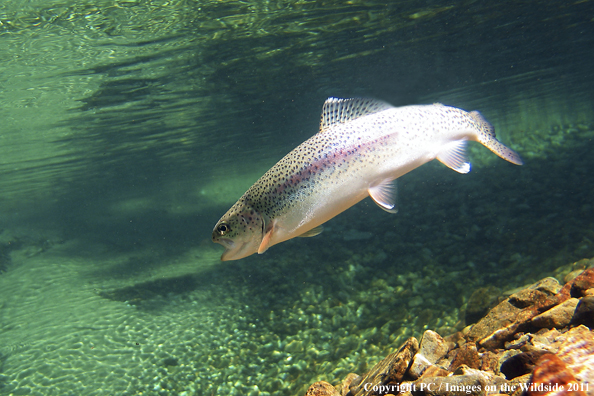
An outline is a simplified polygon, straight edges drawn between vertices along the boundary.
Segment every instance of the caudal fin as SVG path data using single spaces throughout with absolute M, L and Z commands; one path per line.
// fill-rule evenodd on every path
M 469 114 L 478 125 L 480 131 L 478 135 L 478 141 L 498 156 L 516 165 L 521 165 L 524 163 L 517 152 L 507 147 L 496 139 L 494 129 L 490 123 L 477 111 L 471 111 Z

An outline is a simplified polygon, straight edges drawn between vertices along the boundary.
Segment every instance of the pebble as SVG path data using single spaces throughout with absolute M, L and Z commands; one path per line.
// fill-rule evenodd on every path
M 344 379 L 341 384 L 337 387 L 337 391 L 342 395 L 340 396 L 345 396 L 349 393 L 351 384 L 355 381 L 359 379 L 358 375 L 354 373 L 349 373 Z
M 318 381 L 311 385 L 306 392 L 306 396 L 341 396 L 338 392 L 330 383 L 323 381 Z
M 562 328 L 568 326 L 573 316 L 579 301 L 577 298 L 571 298 L 535 317 L 530 322 L 535 326 L 541 328 Z
M 424 395 L 439 396 L 484 395 L 487 388 L 494 390 L 490 393 L 500 393 L 497 389 L 505 389 L 508 384 L 505 378 L 486 372 L 479 370 L 471 369 L 465 366 L 461 366 L 449 376 L 445 377 L 425 377 L 415 381 L 415 389 Z
M 572 281 L 584 271 L 583 269 L 577 269 L 568 273 L 564 278 L 564 282 L 567 283 Z
M 412 297 L 408 302 L 408 307 L 411 308 L 417 307 L 423 305 L 424 301 L 424 299 L 420 296 L 414 296 L 416 297 Z
M 542 281 L 533 285 L 528 288 L 515 293 L 492 309 L 489 313 L 470 329 L 468 334 L 468 338 L 474 341 L 478 341 L 479 346 L 489 349 L 500 347 L 513 336 L 516 332 L 523 331 L 533 317 L 554 306 L 559 302 L 557 296 L 552 296 L 546 291 L 536 290 L 543 285 Z
M 453 352 L 454 357 L 449 368 L 450 371 L 454 371 L 459 367 L 463 365 L 471 368 L 478 369 L 480 366 L 480 360 L 476 346 L 476 344 L 472 342 L 467 342 L 459 348 Z
M 568 283 L 566 283 L 557 295 L 562 301 L 567 299 L 571 297 L 583 297 L 587 290 L 594 287 L 594 267 L 585 270 L 571 281 Z
M 445 340 L 437 333 L 431 330 L 426 330 L 422 337 L 418 353 L 414 357 L 413 361 L 409 370 L 409 374 L 414 378 L 419 378 L 427 368 L 433 365 L 444 356 L 448 352 L 449 347 Z
M 576 325 L 584 325 L 590 328 L 594 328 L 594 296 L 586 296 L 580 300 L 571 319 L 571 324 Z M 587 290 L 592 290 L 591 288 Z
M 368 389 L 375 387 L 383 386 L 389 383 L 397 383 L 401 382 L 410 365 L 414 355 L 416 354 L 419 348 L 419 344 L 416 338 L 410 337 L 397 351 L 389 355 L 373 367 L 369 372 L 364 375 L 357 381 L 353 381 L 350 387 L 350 391 L 353 396 L 362 396 L 368 394 Z
M 551 277 L 547 277 L 537 282 L 530 287 L 535 289 L 546 293 L 550 295 L 555 295 L 561 290 L 562 286 L 557 279 Z
M 584 392 L 580 391 L 577 381 L 572 372 L 560 358 L 553 354 L 545 354 L 540 358 L 534 371 L 530 383 L 530 387 L 527 393 L 530 396 L 543 396 L 548 395 L 563 396 L 587 396 Z M 556 390 L 557 387 L 561 387 L 561 391 Z M 569 387 L 576 390 L 568 391 Z M 552 391 L 545 391 L 550 388 Z
M 501 291 L 497 288 L 493 286 L 487 286 L 485 287 L 481 287 L 475 290 L 470 296 L 466 305 L 465 314 L 465 323 L 473 323 L 479 320 L 487 313 L 489 309 L 496 305 L 497 301 L 501 294 Z
M 594 332 L 585 326 L 581 325 L 570 330 L 556 340 L 561 343 L 556 354 L 572 371 L 576 378 L 582 382 L 594 385 Z M 594 388 L 589 388 L 589 394 L 594 396 Z
M 570 281 L 562 286 L 553 278 L 546 278 L 514 293 L 494 307 L 475 324 L 445 338 L 431 330 L 426 330 L 420 343 L 413 337 L 408 338 L 397 351 L 387 356 L 361 377 L 354 373 L 349 374 L 337 388 L 332 388 L 326 393 L 307 393 L 307 395 L 374 396 L 380 394 L 397 394 L 401 396 L 460 396 L 505 394 L 512 396 L 523 395 L 522 387 L 534 386 L 525 396 L 594 396 L 594 297 L 590 293 L 594 287 L 594 268 L 590 268 L 573 277 L 569 277 Z M 550 387 L 565 385 L 564 391 L 555 393 L 541 390 L 545 385 Z M 575 387 L 571 393 L 568 389 L 567 384 Z

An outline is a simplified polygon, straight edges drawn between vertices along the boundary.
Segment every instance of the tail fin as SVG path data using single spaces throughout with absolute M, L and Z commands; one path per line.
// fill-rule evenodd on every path
M 493 126 L 477 111 L 471 111 L 469 114 L 478 125 L 479 132 L 478 137 L 478 141 L 498 156 L 516 165 L 522 165 L 523 161 L 517 153 L 500 142 L 496 138 Z

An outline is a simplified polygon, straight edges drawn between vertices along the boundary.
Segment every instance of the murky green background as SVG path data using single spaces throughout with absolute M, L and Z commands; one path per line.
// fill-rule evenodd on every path
M 44 1 L 3 0 L 0 6 L 0 386 L 0 394 L 71 395 L 300 395 L 311 382 L 321 379 L 337 382 L 352 370 L 360 374 L 411 335 L 430 327 L 445 335 L 468 325 L 467 304 L 474 290 L 486 286 L 499 293 L 549 275 L 563 276 L 559 267 L 594 254 L 593 170 L 594 102 L 594 22 L 593 1 L 488 2 L 484 1 L 277 1 Z M 328 97 L 376 97 L 397 105 L 438 102 L 482 112 L 495 126 L 501 140 L 520 152 L 526 164 L 520 168 L 506 163 L 478 145 L 471 147 L 473 171 L 463 176 L 433 162 L 404 176 L 399 184 L 400 212 L 393 217 L 365 201 L 328 223 L 325 233 L 315 238 L 293 240 L 238 262 L 218 262 L 222 248 L 209 242 L 213 224 L 264 171 L 317 130 L 322 103 Z

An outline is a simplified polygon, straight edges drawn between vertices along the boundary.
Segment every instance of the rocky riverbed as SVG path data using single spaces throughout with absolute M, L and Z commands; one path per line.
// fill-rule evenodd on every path
M 405 396 L 452 396 L 501 394 L 538 396 L 549 395 L 594 396 L 594 260 L 589 260 L 587 269 L 574 271 L 564 276 L 564 286 L 555 278 L 547 277 L 527 287 L 516 291 L 490 309 L 479 321 L 443 338 L 433 330 L 426 330 L 420 340 L 411 336 L 394 352 L 387 356 L 366 373 L 347 375 L 341 383 L 333 384 L 323 381 L 311 384 L 305 396 L 372 396 L 401 394 Z

